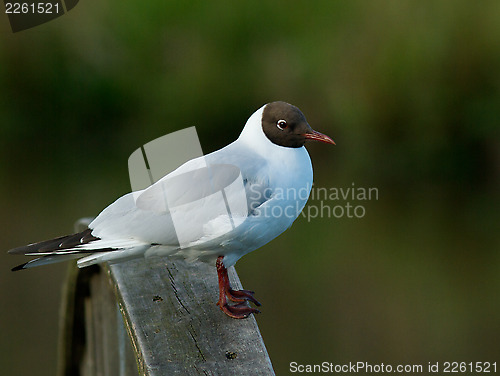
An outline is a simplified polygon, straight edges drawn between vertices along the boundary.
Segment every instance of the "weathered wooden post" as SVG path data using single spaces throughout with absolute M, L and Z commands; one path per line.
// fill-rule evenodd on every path
M 190 263 L 184 261 L 159 258 L 133 260 L 113 265 L 105 264 L 78 270 L 74 265 L 68 275 L 64 302 L 62 308 L 59 376 L 90 375 L 162 375 L 275 375 L 254 316 L 241 320 L 232 319 L 223 314 L 215 304 L 218 298 L 217 277 L 214 266 L 198 262 Z M 235 270 L 231 268 L 228 273 L 234 288 L 242 288 Z

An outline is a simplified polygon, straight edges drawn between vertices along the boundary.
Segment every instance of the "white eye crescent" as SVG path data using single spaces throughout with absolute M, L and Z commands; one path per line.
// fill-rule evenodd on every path
M 284 130 L 287 126 L 287 124 L 285 120 L 281 119 L 282 120 L 278 120 L 276 126 L 277 124 L 277 126 L 280 130 Z

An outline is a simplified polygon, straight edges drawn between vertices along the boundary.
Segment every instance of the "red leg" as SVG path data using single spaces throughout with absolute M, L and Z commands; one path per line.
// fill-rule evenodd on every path
M 253 296 L 254 292 L 246 290 L 233 290 L 230 285 L 227 270 L 223 263 L 223 256 L 219 256 L 216 263 L 219 283 L 219 300 L 217 304 L 225 314 L 233 318 L 241 319 L 246 318 L 252 313 L 258 313 L 261 311 L 247 306 L 245 301 L 250 301 L 259 306 L 261 305 Z M 231 301 L 238 303 L 230 306 L 228 303 L 228 299 Z

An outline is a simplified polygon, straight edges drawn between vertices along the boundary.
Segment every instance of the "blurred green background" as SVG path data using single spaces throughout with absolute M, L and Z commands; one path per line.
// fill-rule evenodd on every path
M 127 158 L 140 145 L 175 130 L 196 125 L 205 153 L 215 150 L 236 139 L 249 115 L 264 103 L 282 99 L 300 107 L 314 128 L 333 137 L 338 146 L 312 145 L 308 147 L 315 168 L 315 187 L 377 187 L 379 200 L 362 201 L 342 200 L 324 202 L 328 206 L 363 205 L 366 211 L 364 218 L 299 218 L 289 232 L 238 262 L 237 269 L 245 287 L 255 289 L 264 311 L 257 319 L 277 374 L 287 374 L 290 363 L 369 361 L 373 363 L 397 364 L 445 361 L 500 361 L 500 240 L 499 236 L 500 182 L 500 1 L 354 1 L 194 2 L 85 0 L 65 16 L 38 27 L 12 35 L 6 15 L 0 16 L 0 247 L 1 253 L 0 366 L 4 375 L 53 375 L 56 368 L 56 347 L 60 290 L 67 265 L 57 265 L 11 274 L 10 268 L 26 259 L 4 254 L 9 248 L 69 233 L 76 218 L 94 215 L 129 189 Z

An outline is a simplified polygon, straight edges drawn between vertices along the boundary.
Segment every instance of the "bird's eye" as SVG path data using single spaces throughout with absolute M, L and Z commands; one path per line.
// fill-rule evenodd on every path
M 287 124 L 285 120 L 278 120 L 277 125 L 277 127 L 281 130 L 285 130 L 283 129 L 287 128 Z

